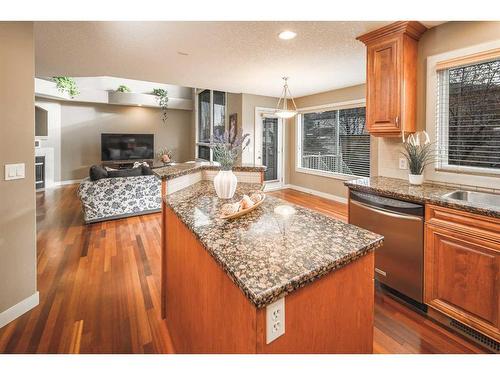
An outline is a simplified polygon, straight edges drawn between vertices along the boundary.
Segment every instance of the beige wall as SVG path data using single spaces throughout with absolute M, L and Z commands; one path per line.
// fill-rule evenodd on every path
M 248 164 L 253 164 L 255 161 L 255 111 L 256 107 L 271 108 L 275 108 L 278 99 L 273 97 L 248 94 L 242 94 L 242 120 L 241 124 L 243 133 L 249 133 L 251 141 L 247 149 L 243 152 L 242 159 L 243 163 Z
M 479 44 L 500 39 L 500 22 L 449 22 L 426 31 L 419 42 L 418 53 L 417 78 L 417 128 L 423 131 L 426 127 L 426 71 L 427 57 L 438 54 Z M 400 178 L 406 178 L 408 171 L 398 169 L 398 162 L 400 155 L 401 139 L 380 138 L 378 148 L 378 157 L 379 163 L 378 174 L 385 176 Z M 435 124 L 427 124 L 432 127 Z
M 295 171 L 296 161 L 296 152 L 297 148 L 296 141 L 296 135 L 295 118 L 288 121 L 286 126 L 287 130 L 286 134 L 288 147 L 287 160 L 288 177 L 285 181 L 286 183 L 345 198 L 347 197 L 347 189 L 343 186 L 344 179 L 319 176 L 307 173 L 303 173 Z M 365 84 L 340 89 L 298 98 L 294 99 L 298 108 L 311 107 L 353 100 L 365 99 Z
M 35 229 L 34 158 L 34 61 L 33 24 L 29 22 L 0 22 L 0 164 L 1 168 L 0 193 L 0 314 L 4 311 L 36 293 L 36 252 Z M 3 173 L 5 163 L 25 163 L 26 178 L 18 180 L 5 181 Z
M 155 133 L 155 151 L 163 147 L 167 147 L 173 150 L 175 160 L 181 162 L 193 159 L 192 111 L 178 110 L 169 110 L 167 123 L 165 126 L 161 120 L 159 108 L 131 107 L 111 105 L 95 105 L 63 102 L 61 106 L 61 180 L 76 180 L 88 176 L 88 170 L 91 165 L 100 163 L 101 159 L 100 148 L 100 134 L 104 132 L 117 133 Z

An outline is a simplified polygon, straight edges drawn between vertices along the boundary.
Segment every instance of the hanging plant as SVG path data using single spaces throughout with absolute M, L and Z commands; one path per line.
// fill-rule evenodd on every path
M 153 88 L 153 95 L 155 95 L 159 106 L 160 106 L 162 113 L 162 120 L 165 124 L 167 122 L 168 116 L 167 112 L 168 106 L 168 94 L 167 90 L 159 88 L 155 88 L 154 90 Z
M 62 93 L 68 93 L 71 98 L 73 98 L 78 95 L 80 94 L 80 92 L 77 85 L 75 80 L 73 78 L 69 77 L 52 77 L 52 78 L 56 84 L 57 89 Z
M 131 92 L 131 89 L 125 85 L 121 85 L 115 90 L 118 92 L 127 93 Z

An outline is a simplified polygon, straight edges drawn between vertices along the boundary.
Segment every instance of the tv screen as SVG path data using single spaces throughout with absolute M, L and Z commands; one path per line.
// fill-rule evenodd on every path
M 149 159 L 154 159 L 154 134 L 111 134 L 103 133 L 101 136 L 101 157 L 102 161 L 126 160 Z

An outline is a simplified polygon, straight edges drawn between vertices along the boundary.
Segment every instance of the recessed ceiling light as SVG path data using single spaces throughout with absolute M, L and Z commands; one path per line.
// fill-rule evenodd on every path
M 283 31 L 278 34 L 279 38 L 285 40 L 289 40 L 295 38 L 297 34 L 295 32 L 286 30 L 287 31 Z

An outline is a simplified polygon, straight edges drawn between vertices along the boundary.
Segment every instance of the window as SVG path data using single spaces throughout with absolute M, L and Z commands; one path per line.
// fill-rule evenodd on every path
M 226 93 L 220 91 L 202 90 L 197 93 L 197 127 L 196 156 L 199 158 L 212 161 L 213 157 L 210 146 L 214 136 L 225 131 L 226 127 Z
M 451 170 L 485 172 L 500 172 L 500 58 L 488 61 L 478 62 L 466 65 L 446 68 L 438 70 L 437 127 L 436 131 L 438 146 L 438 168 Z
M 303 113 L 298 117 L 299 131 L 299 142 L 298 167 L 306 169 L 332 173 L 360 176 L 369 176 L 370 168 L 370 138 L 365 128 L 365 107 Z

